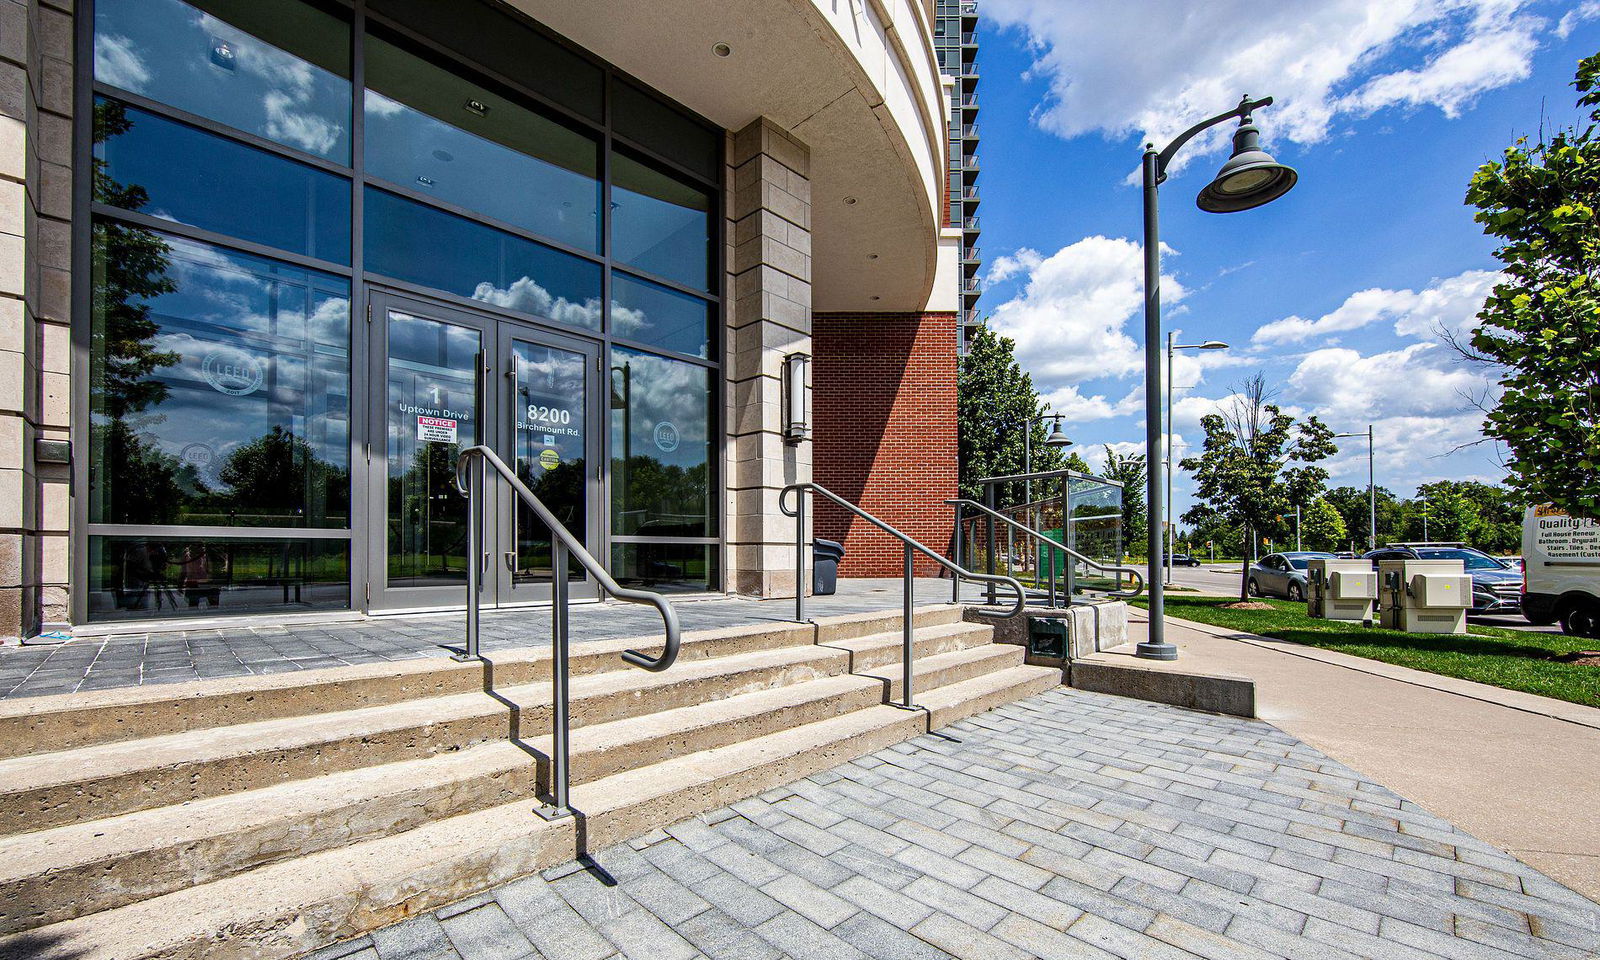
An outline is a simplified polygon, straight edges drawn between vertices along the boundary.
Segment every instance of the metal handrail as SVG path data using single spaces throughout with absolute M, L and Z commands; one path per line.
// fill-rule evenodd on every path
M 481 553 L 484 464 L 491 465 L 552 533 L 552 789 L 552 803 L 536 811 L 548 820 L 570 815 L 569 796 L 569 626 L 570 606 L 568 560 L 570 554 L 599 584 L 604 591 L 622 601 L 654 606 L 662 617 L 665 637 L 662 655 L 654 658 L 633 649 L 620 654 L 625 662 L 652 672 L 662 672 L 673 665 L 680 649 L 681 630 L 676 611 L 661 593 L 622 587 L 569 530 L 488 446 L 477 445 L 461 450 L 456 466 L 455 486 L 468 500 L 468 593 L 466 650 L 457 660 L 479 659 L 480 581 L 488 555 Z
M 814 482 L 789 484 L 780 491 L 778 503 L 781 512 L 796 519 L 796 622 L 807 622 L 805 611 L 805 538 L 806 492 L 818 494 L 860 517 L 902 542 L 904 550 L 904 577 L 902 631 L 902 702 L 896 705 L 908 710 L 916 708 L 913 701 L 913 647 L 914 553 L 919 552 L 950 570 L 958 586 L 961 579 L 1011 586 L 1016 594 L 1016 604 L 1007 612 L 979 610 L 978 615 L 1002 619 L 1021 615 L 1026 603 L 1026 595 L 1020 582 L 1008 576 L 973 573 L 877 517 Z M 796 506 L 792 511 L 786 503 L 790 492 L 796 493 Z
M 961 512 L 964 507 L 973 507 L 981 513 L 998 520 L 1084 563 L 1086 567 L 1105 573 L 1115 574 L 1119 583 L 1123 573 L 1129 574 L 1139 582 L 1131 591 L 1107 591 L 1108 596 L 1122 598 L 1136 597 L 1144 591 L 1145 583 L 1143 574 L 1138 568 L 1113 564 L 1103 564 L 1082 554 L 1046 535 L 980 503 L 963 497 L 944 501 L 956 508 L 956 519 L 959 532 L 963 518 Z

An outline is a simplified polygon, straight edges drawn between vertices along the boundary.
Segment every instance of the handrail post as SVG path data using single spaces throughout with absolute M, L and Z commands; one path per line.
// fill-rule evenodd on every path
M 475 456 L 468 463 L 467 514 L 467 609 L 465 631 L 465 652 L 453 655 L 453 659 L 463 662 L 478 659 L 480 655 L 480 616 L 482 567 L 481 554 L 484 477 L 485 466 L 481 458 Z
M 1058 606 L 1057 597 L 1057 582 L 1056 551 L 1053 546 L 1046 545 L 1045 549 L 1049 558 L 1049 584 L 1048 599 L 1049 607 L 1054 609 Z
M 962 547 L 963 533 L 962 508 L 959 503 L 953 506 L 955 518 L 953 549 L 953 561 L 956 567 L 962 567 Z M 952 604 L 959 604 L 961 580 L 959 576 L 952 571 Z
M 569 591 L 568 550 L 559 538 L 552 538 L 552 653 L 551 662 L 552 696 L 551 804 L 539 808 L 536 812 L 545 819 L 552 821 L 572 814 L 569 804 L 569 663 Z
M 995 525 L 993 515 L 986 515 L 986 544 L 987 548 L 986 573 L 991 576 L 996 575 L 995 556 L 996 546 Z M 996 505 L 995 484 L 986 484 L 985 491 L 985 501 L 989 510 L 994 510 Z M 986 603 L 992 605 L 996 602 L 996 590 L 994 581 L 989 581 L 986 596 Z
M 914 709 L 913 698 L 913 674 L 914 646 L 913 631 L 914 589 L 914 551 L 908 542 L 904 547 L 904 586 L 902 626 L 903 658 L 902 706 L 906 709 Z
M 804 572 L 805 574 L 804 551 L 806 512 L 806 491 L 802 488 L 796 488 L 796 558 L 795 563 L 796 585 L 796 621 L 802 623 L 806 622 Z

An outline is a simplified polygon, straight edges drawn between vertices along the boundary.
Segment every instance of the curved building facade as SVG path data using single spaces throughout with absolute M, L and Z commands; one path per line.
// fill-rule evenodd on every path
M 487 605 L 548 602 L 553 577 L 550 530 L 503 490 L 487 499 L 483 553 L 467 557 L 466 504 L 454 486 L 455 456 L 467 445 L 490 445 L 624 583 L 694 593 L 793 594 L 794 528 L 776 504 L 783 485 L 815 478 L 936 544 L 949 536 L 930 508 L 954 491 L 954 328 L 960 309 L 959 233 L 946 226 L 951 96 L 935 53 L 932 0 L 562 3 L 555 0 L 1 0 L 0 91 L 0 510 L 0 637 L 126 629 L 238 616 L 346 616 L 462 606 L 469 563 L 481 564 Z M 841 516 L 820 512 L 815 531 L 847 540 L 846 574 L 880 573 L 874 547 Z

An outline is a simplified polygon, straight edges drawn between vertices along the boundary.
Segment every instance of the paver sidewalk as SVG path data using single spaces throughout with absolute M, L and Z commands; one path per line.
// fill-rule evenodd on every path
M 1455 960 L 1594 957 L 1600 950 L 1600 907 L 1268 723 L 1204 714 L 1132 700 L 1061 689 L 1011 704 L 791 785 L 597 854 L 593 868 L 564 867 L 322 952 L 317 957 L 359 960 L 519 958 L 939 958 L 1115 957 L 1160 960 L 1182 957 Z
M 1256 681 L 1257 715 L 1483 839 L 1497 845 L 1592 898 L 1600 899 L 1600 710 L 1399 667 L 1349 655 L 1169 618 L 1165 635 L 1180 648 L 1179 669 L 1247 677 Z M 1142 641 L 1148 624 L 1143 611 L 1130 609 L 1129 644 Z M 1125 652 L 1098 655 L 1132 663 L 1131 645 Z

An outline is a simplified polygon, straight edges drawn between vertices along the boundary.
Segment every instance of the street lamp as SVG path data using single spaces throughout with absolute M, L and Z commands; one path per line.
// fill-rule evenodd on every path
M 1042 414 L 1030 418 L 1025 422 L 1024 441 L 1024 467 L 1023 472 L 1025 476 L 1031 474 L 1031 432 L 1033 424 L 1047 420 L 1053 420 L 1053 428 L 1044 441 L 1047 446 L 1059 448 L 1070 445 L 1071 441 L 1064 433 L 1061 426 L 1062 414 Z M 1031 479 L 1025 479 L 1025 501 L 1031 504 Z
M 1136 647 L 1137 657 L 1169 661 L 1177 658 L 1177 647 L 1165 642 L 1162 522 L 1164 467 L 1160 456 L 1163 427 L 1160 388 L 1160 272 L 1158 187 L 1165 180 L 1168 167 L 1178 150 L 1201 131 L 1237 117 L 1240 123 L 1233 136 L 1233 154 L 1195 200 L 1201 210 L 1220 213 L 1248 210 L 1278 198 L 1294 186 L 1298 176 L 1292 168 L 1278 163 L 1259 148 L 1259 129 L 1252 123 L 1252 111 L 1271 104 L 1272 97 L 1255 100 L 1244 97 L 1236 107 L 1189 128 L 1160 151 L 1148 143 L 1142 158 L 1145 273 L 1146 457 L 1147 469 L 1147 587 L 1149 595 L 1149 624 L 1147 640 Z
M 1428 500 L 1425 492 L 1419 488 L 1417 498 L 1421 502 L 1422 506 L 1421 510 L 1423 529 L 1423 542 L 1430 542 L 1428 530 Z
M 1334 434 L 1335 438 L 1359 437 L 1364 435 L 1368 439 L 1369 453 L 1369 550 L 1376 550 L 1376 526 L 1374 453 L 1373 434 L 1373 427 L 1370 423 L 1366 433 L 1346 433 Z
M 1173 529 L 1172 504 L 1172 444 L 1173 438 L 1172 423 L 1173 372 L 1174 350 L 1223 350 L 1229 348 L 1229 344 L 1214 339 L 1194 344 L 1175 344 L 1175 331 L 1170 331 L 1168 338 L 1167 354 L 1166 437 L 1166 453 L 1164 464 L 1167 477 L 1166 492 L 1166 555 L 1165 582 L 1170 584 L 1172 575 Z

